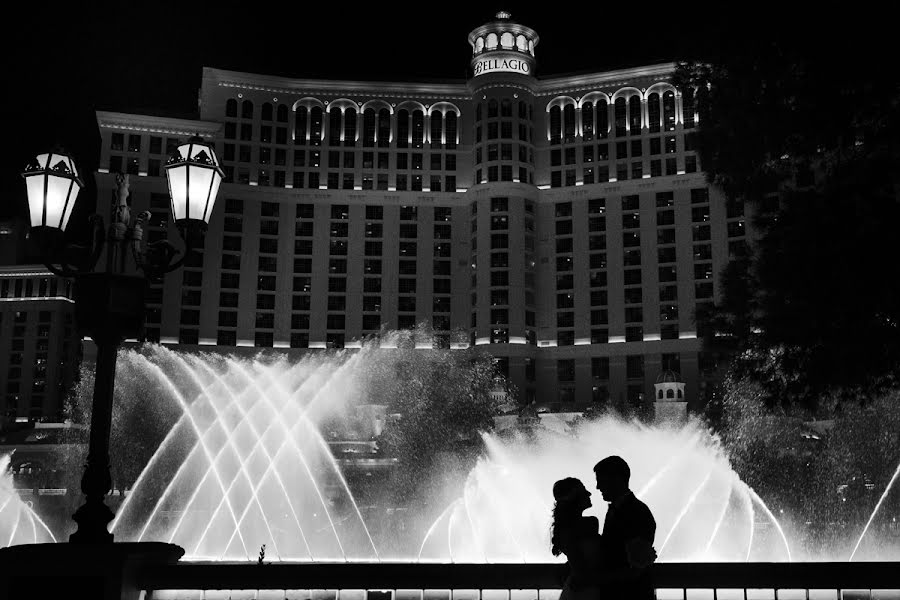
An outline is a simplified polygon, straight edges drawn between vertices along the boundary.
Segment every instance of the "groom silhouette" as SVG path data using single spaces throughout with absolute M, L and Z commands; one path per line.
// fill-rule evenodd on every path
M 609 505 L 603 526 L 602 539 L 608 563 L 606 568 L 622 575 L 622 579 L 613 583 L 609 589 L 610 597 L 640 600 L 651 600 L 655 598 L 654 589 L 646 568 L 655 558 L 655 552 L 652 548 L 655 535 L 656 523 L 649 508 L 640 500 L 636 498 L 629 488 L 630 469 L 625 460 L 618 456 L 609 456 L 596 464 L 594 468 L 598 490 Z

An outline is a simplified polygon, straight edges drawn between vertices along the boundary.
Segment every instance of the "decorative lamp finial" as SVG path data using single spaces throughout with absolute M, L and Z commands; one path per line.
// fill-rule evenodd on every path
M 507 20 L 511 19 L 511 15 L 509 12 L 503 11 L 498 11 L 500 12 L 496 13 L 495 18 L 502 20 Z

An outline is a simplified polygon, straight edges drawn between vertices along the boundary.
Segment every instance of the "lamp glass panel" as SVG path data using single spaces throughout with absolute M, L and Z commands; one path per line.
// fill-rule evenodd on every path
M 50 175 L 47 178 L 46 213 L 46 225 L 54 227 L 62 228 L 62 213 L 69 195 L 70 188 L 73 187 L 71 179 Z
M 187 178 L 188 166 L 183 164 L 167 169 L 167 173 L 169 182 L 170 194 L 172 201 L 173 215 L 176 221 L 187 217 L 185 213 L 187 206 L 186 198 L 187 194 Z
M 206 208 L 206 212 L 202 217 L 204 221 L 209 222 L 213 208 L 214 207 L 222 177 L 217 171 L 213 171 L 212 186 L 208 204 Z
M 30 217 L 32 227 L 42 226 L 43 210 L 43 206 L 45 198 L 44 193 L 44 183 L 45 177 L 43 173 L 26 176 L 26 186 Z
M 67 226 L 68 221 L 72 214 L 74 206 L 81 188 L 76 184 L 74 184 L 71 189 L 69 201 L 65 208 L 65 211 L 62 217 L 61 229 L 65 230 Z
M 191 165 L 189 168 L 189 181 L 188 192 L 190 196 L 188 199 L 187 217 L 193 219 L 201 219 L 205 213 L 206 205 L 210 192 L 214 170 L 207 167 L 202 167 Z

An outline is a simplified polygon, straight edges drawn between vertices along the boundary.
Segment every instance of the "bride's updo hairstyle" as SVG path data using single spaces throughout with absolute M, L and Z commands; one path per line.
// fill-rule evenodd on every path
M 582 512 L 576 508 L 576 501 L 579 497 L 579 492 L 585 489 L 581 481 L 576 478 L 568 477 L 555 482 L 553 487 L 554 505 L 552 514 L 551 533 L 551 551 L 554 556 L 558 556 L 564 552 L 565 540 L 568 536 L 568 529 L 573 525 Z

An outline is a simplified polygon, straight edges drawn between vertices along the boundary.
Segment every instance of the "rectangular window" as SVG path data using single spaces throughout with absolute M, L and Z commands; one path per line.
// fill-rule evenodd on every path
M 575 379 L 575 363 L 574 359 L 562 359 L 557 361 L 557 378 L 559 382 L 573 382 Z

